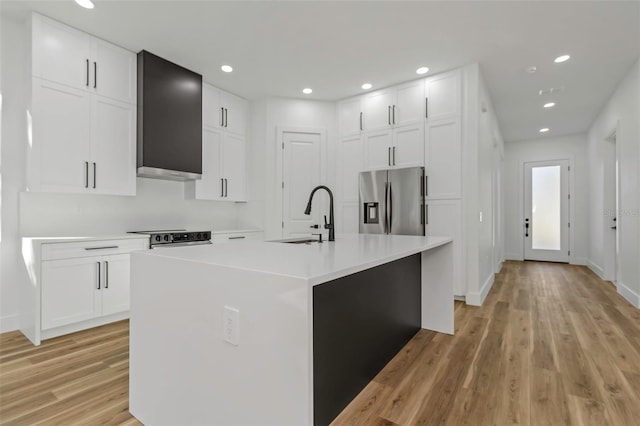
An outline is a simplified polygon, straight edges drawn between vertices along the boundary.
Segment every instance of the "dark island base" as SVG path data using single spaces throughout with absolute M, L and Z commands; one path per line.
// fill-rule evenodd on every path
M 421 255 L 417 254 L 313 287 L 313 321 L 314 425 L 328 425 L 421 328 Z

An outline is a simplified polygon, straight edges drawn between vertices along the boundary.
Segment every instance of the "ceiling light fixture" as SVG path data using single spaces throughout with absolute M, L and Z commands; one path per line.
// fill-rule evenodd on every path
M 562 55 L 558 57 L 553 61 L 556 63 L 561 63 L 567 61 L 569 58 L 570 60 L 570 55 Z
M 364 83 L 366 84 L 362 84 L 361 88 L 365 90 L 371 89 L 372 88 L 372 84 L 368 83 Z
M 82 7 L 88 9 L 93 9 L 94 7 L 94 5 L 92 1 L 90 0 L 75 0 L 76 3 Z
M 549 131 L 549 128 L 542 128 L 538 131 L 541 133 L 544 133 Z
M 427 67 L 421 67 L 416 70 L 416 73 L 422 75 L 422 74 L 426 74 L 429 70 L 429 68 Z
M 233 71 L 233 68 L 229 65 L 222 65 L 221 68 L 222 71 L 226 73 L 229 73 Z
M 546 103 L 542 106 L 545 108 L 550 108 L 555 106 L 555 102 L 548 102 L 550 103 Z
M 310 94 L 314 91 L 310 88 L 305 88 L 301 91 L 305 94 Z

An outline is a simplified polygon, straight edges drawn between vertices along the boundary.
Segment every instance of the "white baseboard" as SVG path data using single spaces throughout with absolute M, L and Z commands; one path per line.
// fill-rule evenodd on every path
M 571 259 L 569 263 L 573 265 L 587 265 L 588 260 L 586 258 L 580 257 L 575 257 Z
M 640 310 L 640 295 L 636 293 L 621 282 L 619 280 L 616 284 L 618 292 L 621 295 L 634 306 Z
M 486 281 L 481 288 L 480 292 L 468 292 L 466 298 L 466 304 L 471 305 L 478 306 L 482 305 L 492 286 L 494 282 L 495 276 L 496 275 L 492 274 Z
M 510 260 L 523 261 L 524 259 L 521 253 L 505 253 L 505 260 Z
M 599 266 L 590 260 L 587 260 L 586 266 L 596 274 L 599 278 L 604 279 L 604 272 L 603 268 Z
M 0 318 L 0 333 L 3 333 L 18 330 L 19 328 L 19 314 L 15 314 L 6 316 Z

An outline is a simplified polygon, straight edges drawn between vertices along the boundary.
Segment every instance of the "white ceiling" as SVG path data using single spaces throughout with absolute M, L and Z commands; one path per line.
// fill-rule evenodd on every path
M 23 18 L 29 10 L 35 10 L 136 52 L 145 49 L 202 74 L 205 81 L 250 99 L 274 96 L 334 100 L 362 93 L 360 84 L 371 82 L 375 89 L 416 78 L 415 68 L 428 65 L 431 74 L 479 61 L 490 91 L 505 141 L 539 138 L 538 128 L 550 127 L 545 137 L 586 131 L 621 79 L 640 55 L 640 2 L 525 1 L 419 2 L 383 1 L 302 2 L 266 1 L 132 1 L 94 0 L 95 10 L 79 8 L 73 1 L 12 1 L 2 0 L 2 13 Z M 563 86 L 565 90 L 556 96 L 538 96 L 538 89 Z M 554 64 L 553 59 L 563 53 L 571 54 L 571 60 L 563 64 Z M 235 67 L 232 74 L 221 73 L 219 66 L 226 63 Z M 558 103 L 555 108 L 543 111 L 542 104 L 549 99 Z M 314 93 L 308 96 L 301 93 L 303 87 L 313 87 Z M 530 65 L 538 66 L 535 75 L 523 71 Z

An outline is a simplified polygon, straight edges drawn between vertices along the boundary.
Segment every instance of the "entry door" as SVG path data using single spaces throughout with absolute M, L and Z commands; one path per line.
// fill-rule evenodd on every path
M 322 136 L 318 133 L 304 133 L 284 132 L 283 137 L 283 180 L 282 184 L 283 198 L 283 237 L 307 236 L 313 233 L 323 232 L 323 229 L 310 229 L 313 224 L 323 224 L 323 215 L 329 214 L 325 206 L 324 199 L 329 200 L 326 191 L 320 189 L 314 196 L 311 215 L 305 215 L 304 213 L 310 194 L 314 187 L 321 184 L 320 167 L 321 158 L 320 141 Z
M 525 237 L 524 260 L 533 260 L 563 262 L 568 262 L 569 258 L 569 171 L 569 164 L 568 160 L 525 163 L 525 202 L 524 231 Z

